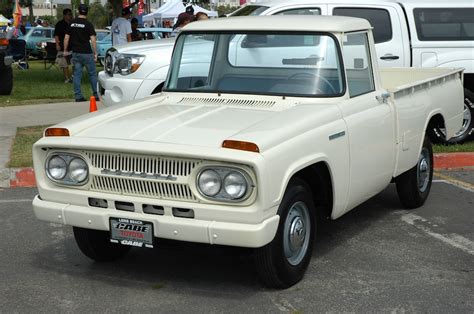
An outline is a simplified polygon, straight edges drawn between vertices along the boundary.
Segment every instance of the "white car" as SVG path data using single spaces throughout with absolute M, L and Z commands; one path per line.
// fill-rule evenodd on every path
M 159 95 L 95 112 L 49 128 L 32 149 L 39 195 L 33 201 L 34 212 L 39 219 L 73 226 L 76 242 L 85 255 L 96 261 L 113 260 L 125 255 L 131 247 L 154 248 L 156 238 L 254 248 L 257 271 L 263 282 L 270 287 L 285 288 L 298 282 L 303 276 L 311 258 L 318 219 L 338 218 L 395 182 L 401 202 L 406 208 L 415 208 L 423 205 L 429 194 L 433 175 L 433 156 L 428 130 L 435 126 L 443 127 L 449 136 L 455 135 L 462 122 L 462 69 L 435 68 L 417 69 L 405 68 L 379 69 L 370 25 L 366 20 L 346 17 L 314 17 L 268 16 L 219 19 L 204 23 L 192 23 L 178 36 L 168 77 L 163 92 Z
M 465 67 L 465 105 L 462 129 L 449 141 L 454 142 L 462 142 L 470 139 L 474 126 L 474 55 L 472 51 L 474 44 L 474 8 L 471 0 L 442 1 L 438 0 L 403 0 L 399 1 L 369 0 L 299 0 L 297 1 L 267 1 L 251 3 L 236 11 L 230 16 L 261 15 L 339 15 L 366 18 L 374 28 L 375 45 L 378 57 L 377 61 L 381 67 Z M 140 67 L 134 72 L 126 71 L 120 75 L 118 70 L 99 73 L 99 82 L 101 86 L 103 102 L 106 106 L 141 98 L 160 92 L 166 75 L 166 64 L 170 59 L 164 60 L 162 56 L 172 56 L 173 42 L 167 45 L 157 44 L 155 53 L 149 52 Z M 132 47 L 118 47 L 114 53 L 141 53 L 140 44 Z M 435 129 L 434 133 L 444 140 L 444 129 Z M 143 44 L 144 50 L 149 50 L 152 46 Z M 143 86 L 138 82 L 143 80 Z M 114 63 L 108 67 L 115 67 Z

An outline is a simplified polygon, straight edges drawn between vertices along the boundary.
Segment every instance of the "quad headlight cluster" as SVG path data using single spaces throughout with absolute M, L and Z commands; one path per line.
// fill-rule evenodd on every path
M 82 185 L 86 183 L 88 179 L 89 175 L 89 171 L 88 166 L 85 160 L 81 157 L 77 155 L 69 154 L 57 153 L 59 154 L 53 154 L 48 157 L 45 167 L 47 176 L 53 181 L 57 183 L 69 185 Z
M 197 177 L 197 190 L 205 197 L 211 199 L 227 201 L 243 201 L 250 195 L 253 185 L 249 175 L 242 170 L 238 169 L 223 167 L 208 167 L 210 168 L 205 168 L 200 171 Z

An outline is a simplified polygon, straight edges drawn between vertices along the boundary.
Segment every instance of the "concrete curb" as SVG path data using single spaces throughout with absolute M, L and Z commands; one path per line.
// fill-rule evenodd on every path
M 442 153 L 434 154 L 434 169 L 460 169 L 474 167 L 474 152 L 465 152 L 461 153 Z
M 36 187 L 36 182 L 33 168 L 8 168 L 6 169 L 0 169 L 0 188 L 30 187 Z M 474 170 L 474 152 L 469 152 L 467 153 L 444 153 L 434 154 L 434 168 L 438 170 L 463 169 L 470 170 Z

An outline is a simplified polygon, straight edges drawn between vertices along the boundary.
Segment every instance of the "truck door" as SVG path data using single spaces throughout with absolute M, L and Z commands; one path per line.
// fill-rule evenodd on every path
M 369 21 L 373 28 L 373 33 L 377 55 L 377 60 L 380 67 L 399 67 L 410 66 L 410 58 L 408 32 L 405 20 L 401 9 L 390 5 L 374 5 L 370 7 L 366 7 L 358 5 L 332 5 L 329 8 L 333 15 L 363 18 Z
M 394 164 L 394 136 L 395 132 L 392 106 L 375 98 L 382 92 L 377 88 L 376 80 L 372 67 L 373 58 L 371 58 L 368 41 L 368 35 L 365 31 L 345 34 L 342 42 L 343 46 L 343 58 L 346 75 L 347 88 L 350 98 L 341 102 L 339 105 L 347 127 L 350 147 L 350 174 L 348 179 L 350 183 L 347 210 L 356 206 L 379 192 L 389 184 L 392 176 Z

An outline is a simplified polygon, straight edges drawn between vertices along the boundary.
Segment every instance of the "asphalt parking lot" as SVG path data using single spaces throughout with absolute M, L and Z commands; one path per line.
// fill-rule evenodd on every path
M 135 249 L 124 259 L 118 262 L 102 264 L 94 263 L 81 254 L 74 241 L 70 227 L 36 220 L 32 211 L 31 201 L 37 189 L 0 189 L 0 249 L 0 312 L 136 312 L 207 312 L 264 313 L 287 312 L 297 313 L 332 312 L 391 312 L 474 313 L 474 171 L 442 172 L 433 185 L 430 197 L 424 207 L 411 211 L 402 210 L 393 186 L 339 219 L 325 224 L 319 234 L 309 268 L 303 281 L 289 289 L 280 291 L 263 288 L 256 278 L 249 250 L 167 242 L 153 250 Z

